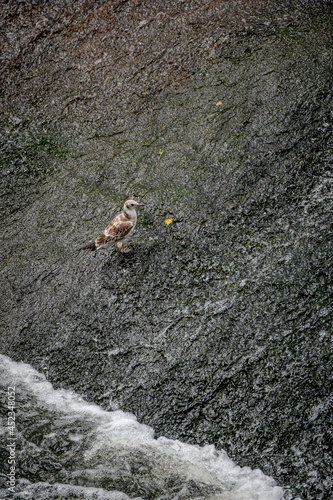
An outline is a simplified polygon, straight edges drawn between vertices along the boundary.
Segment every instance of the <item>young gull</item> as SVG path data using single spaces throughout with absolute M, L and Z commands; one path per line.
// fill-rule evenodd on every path
M 143 204 L 138 203 L 134 200 L 130 199 L 125 202 L 122 212 L 113 219 L 102 233 L 97 237 L 95 241 L 78 249 L 79 250 L 87 250 L 93 252 L 105 246 L 110 242 L 115 242 L 117 248 L 120 248 L 122 253 L 126 253 L 130 251 L 130 249 L 125 247 L 123 240 L 131 234 L 135 227 L 137 219 L 137 215 L 135 207 L 144 206 Z

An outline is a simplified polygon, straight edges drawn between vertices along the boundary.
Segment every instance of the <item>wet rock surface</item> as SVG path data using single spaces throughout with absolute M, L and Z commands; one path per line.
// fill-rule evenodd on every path
M 2 3 L 1 142 L 3 237 L 1 276 L 2 352 L 17 360 L 23 360 L 43 371 L 56 387 L 69 387 L 106 408 L 130 411 L 165 436 L 197 444 L 213 443 L 226 451 L 240 464 L 259 468 L 303 498 L 328 498 L 331 401 L 329 379 L 331 347 L 330 304 L 332 237 L 332 17 L 328 3 L 286 2 L 277 7 L 269 2 L 159 2 L 62 2 Z M 131 245 L 133 252 L 124 256 L 112 249 L 100 251 L 95 257 L 78 254 L 76 248 L 94 239 L 129 197 L 145 202 Z M 166 227 L 165 218 L 175 221 Z

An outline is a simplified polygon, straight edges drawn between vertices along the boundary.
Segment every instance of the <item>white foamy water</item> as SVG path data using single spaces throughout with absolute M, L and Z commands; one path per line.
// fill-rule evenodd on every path
M 21 494 L 16 498 L 115 498 L 135 498 L 178 499 L 263 500 L 281 500 L 285 497 L 282 488 L 277 486 L 272 478 L 266 476 L 260 470 L 237 466 L 224 451 L 218 451 L 211 445 L 200 447 L 161 437 L 155 440 L 153 428 L 139 423 L 134 415 L 120 411 L 105 411 L 96 405 L 85 401 L 75 393 L 67 390 L 55 390 L 45 378 L 28 364 L 15 362 L 0 354 L 0 379 L 2 387 L 15 386 L 20 392 L 20 400 L 17 404 L 17 411 L 24 411 L 22 398 L 32 398 L 52 416 L 52 421 L 61 421 L 63 426 L 75 421 L 75 432 L 71 427 L 70 438 L 72 442 L 84 442 L 84 452 L 80 459 L 82 463 L 77 464 L 67 473 L 67 484 L 59 484 L 63 481 L 31 481 L 24 486 L 21 479 Z M 47 439 L 62 438 L 48 433 L 42 443 Z M 112 479 L 116 487 L 107 487 Z M 17 433 L 21 431 L 17 422 Z

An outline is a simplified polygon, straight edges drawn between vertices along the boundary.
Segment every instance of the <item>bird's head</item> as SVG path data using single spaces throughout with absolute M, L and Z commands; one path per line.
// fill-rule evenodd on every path
M 128 210 L 132 210 L 136 207 L 138 207 L 145 206 L 141 203 L 139 203 L 134 200 L 130 199 L 131 200 L 127 200 L 124 205 L 124 208 Z

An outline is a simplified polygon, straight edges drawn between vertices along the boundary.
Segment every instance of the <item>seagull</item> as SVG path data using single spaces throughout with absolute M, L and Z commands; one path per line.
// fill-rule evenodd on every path
M 127 253 L 131 250 L 125 247 L 123 240 L 132 233 L 135 227 L 137 219 L 137 215 L 135 207 L 145 206 L 131 199 L 124 203 L 123 211 L 115 217 L 101 234 L 97 237 L 95 241 L 78 249 L 79 250 L 87 250 L 93 252 L 105 246 L 110 242 L 116 242 L 116 248 L 120 248 L 121 253 Z

